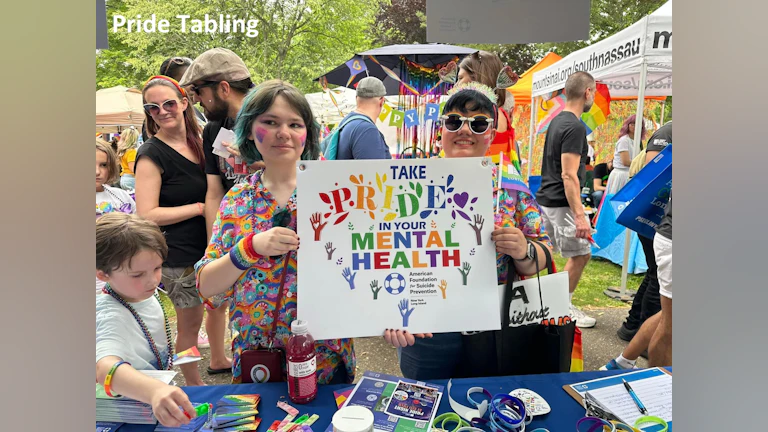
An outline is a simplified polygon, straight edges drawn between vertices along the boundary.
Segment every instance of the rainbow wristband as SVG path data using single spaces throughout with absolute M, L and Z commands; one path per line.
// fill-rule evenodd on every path
M 668 432 L 668 423 L 661 418 L 654 416 L 644 416 L 639 418 L 635 422 L 634 427 L 638 429 L 642 429 L 641 426 L 646 427 L 652 425 L 658 425 L 663 427 L 659 432 Z
M 113 365 L 108 373 L 105 378 L 103 386 L 105 391 L 106 395 L 113 398 L 122 397 L 118 394 L 112 394 L 111 389 L 111 385 L 114 374 L 117 368 L 123 364 L 131 365 L 127 361 L 120 360 Z
M 236 243 L 234 247 L 229 252 L 229 257 L 236 268 L 243 271 L 247 270 L 256 264 L 260 257 L 253 249 L 252 245 L 253 233 L 251 233 Z

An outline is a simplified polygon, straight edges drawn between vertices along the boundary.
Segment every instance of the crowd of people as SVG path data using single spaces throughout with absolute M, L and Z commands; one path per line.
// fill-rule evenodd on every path
M 97 380 L 109 394 L 121 394 L 151 404 L 159 421 L 168 427 L 188 423 L 191 406 L 182 390 L 147 378 L 136 370 L 172 368 L 173 353 L 199 345 L 203 314 L 211 352 L 210 373 L 231 373 L 233 383 L 244 382 L 243 361 L 253 351 L 285 347 L 296 315 L 299 236 L 296 231 L 296 161 L 319 159 L 321 151 L 319 126 L 304 95 L 288 82 L 273 80 L 254 85 L 244 61 L 231 51 L 217 47 L 192 60 L 182 57 L 169 58 L 141 89 L 147 119 L 143 131 L 123 131 L 116 153 L 107 142 L 97 138 L 96 307 Z M 546 137 L 541 189 L 536 195 L 494 186 L 494 199 L 500 202 L 492 237 L 497 253 L 496 264 L 499 284 L 529 275 L 546 266 L 545 255 L 556 250 L 568 259 L 569 290 L 572 295 L 590 258 L 591 226 L 580 197 L 589 155 L 586 131 L 579 118 L 594 102 L 595 79 L 586 72 L 576 72 L 565 83 L 566 109 L 552 121 Z M 465 58 L 460 64 L 459 77 L 441 113 L 441 143 L 445 158 L 477 157 L 508 152 L 519 162 L 506 91 L 494 88 L 503 65 L 497 55 L 482 51 Z M 403 375 L 414 380 L 449 378 L 471 366 L 458 363 L 462 334 L 415 334 L 394 328 L 385 332 L 383 338 L 397 349 Z M 339 136 L 338 159 L 386 159 L 392 156 L 375 124 L 386 94 L 382 81 L 368 76 L 357 86 L 357 108 L 342 122 L 348 124 Z M 353 339 L 316 340 L 318 383 L 352 383 L 357 368 Z M 640 315 L 646 318 L 635 341 L 649 340 L 652 356 L 671 361 L 658 347 L 671 337 L 671 273 L 660 263 L 657 276 L 662 294 L 670 293 L 660 312 L 641 308 Z M 600 186 L 610 189 L 627 178 L 613 173 L 630 165 L 633 122 L 629 121 L 610 173 L 601 171 Z M 178 319 L 176 340 L 172 342 L 167 313 L 155 292 L 160 283 L 173 304 Z M 658 235 L 653 244 L 658 261 L 671 260 L 671 204 L 666 244 Z M 222 128 L 234 131 L 235 141 L 224 143 L 231 156 L 227 158 L 213 152 L 213 143 Z M 203 385 L 196 362 L 179 366 L 188 385 Z M 571 305 L 571 315 L 579 327 L 592 327 L 597 321 Z M 223 339 L 228 321 L 233 329 L 230 359 Z M 488 375 L 477 367 L 472 376 Z M 654 155 L 649 143 L 647 157 Z

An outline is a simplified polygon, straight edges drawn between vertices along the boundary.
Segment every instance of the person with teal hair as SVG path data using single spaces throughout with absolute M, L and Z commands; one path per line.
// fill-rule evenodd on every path
M 230 300 L 230 319 L 236 331 L 233 343 L 233 383 L 250 382 L 252 370 L 243 370 L 243 354 L 249 351 L 269 348 L 284 349 L 290 335 L 290 323 L 297 318 L 297 251 L 300 240 L 296 232 L 296 165 L 299 160 L 316 160 L 319 156 L 319 127 L 304 96 L 291 84 L 276 79 L 262 84 L 247 94 L 236 120 L 234 145 L 249 165 L 262 160 L 266 166 L 230 189 L 223 199 L 213 226 L 211 239 L 203 257 L 196 265 L 198 291 L 201 299 L 213 307 Z M 353 383 L 356 361 L 352 339 L 316 340 L 318 384 Z M 278 321 L 273 333 L 273 317 Z
M 266 113 L 279 97 L 293 110 L 297 118 L 302 120 L 306 129 L 300 160 L 317 160 L 319 156 L 319 126 L 304 95 L 291 84 L 278 80 L 272 80 L 259 85 L 247 95 L 239 112 L 238 113 L 234 130 L 236 136 L 235 145 L 236 149 L 249 165 L 259 161 L 266 161 L 255 142 L 259 139 L 260 131 L 266 131 L 266 123 L 263 128 L 255 125 L 256 119 Z

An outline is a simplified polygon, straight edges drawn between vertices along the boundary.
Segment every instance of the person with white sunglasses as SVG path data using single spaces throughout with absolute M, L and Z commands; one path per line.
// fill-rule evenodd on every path
M 147 130 L 153 136 L 139 148 L 135 166 L 136 186 L 135 194 L 138 214 L 144 218 L 157 223 L 164 232 L 168 246 L 168 254 L 162 269 L 162 283 L 176 309 L 178 334 L 176 341 L 177 353 L 196 346 L 205 308 L 195 292 L 195 275 L 193 265 L 204 253 L 207 241 L 204 214 L 204 206 L 207 183 L 204 168 L 204 156 L 199 126 L 186 93 L 175 80 L 166 76 L 153 76 L 147 81 L 142 92 L 147 120 Z M 196 363 L 180 365 L 187 385 L 203 385 Z

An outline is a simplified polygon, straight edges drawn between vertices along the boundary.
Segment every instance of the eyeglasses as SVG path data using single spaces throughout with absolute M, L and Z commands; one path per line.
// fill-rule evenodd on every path
M 145 111 L 149 113 L 151 116 L 155 116 L 159 114 L 162 106 L 162 109 L 170 113 L 176 112 L 178 108 L 178 100 L 166 100 L 160 105 L 152 103 L 147 103 L 143 105 Z
M 492 118 L 480 115 L 471 117 L 466 117 L 459 114 L 448 114 L 440 117 L 446 129 L 450 132 L 457 132 L 462 128 L 465 122 L 468 122 L 470 130 L 475 134 L 484 134 L 490 127 L 494 121 Z
M 198 85 L 193 84 L 189 86 L 191 92 L 200 97 L 199 90 L 206 87 L 213 87 L 219 84 L 221 82 L 219 81 L 206 81 L 202 84 Z

